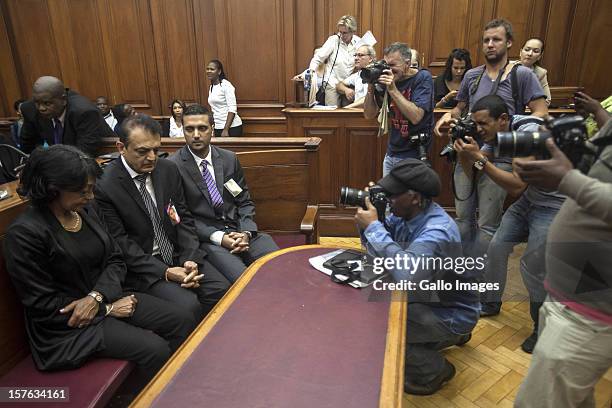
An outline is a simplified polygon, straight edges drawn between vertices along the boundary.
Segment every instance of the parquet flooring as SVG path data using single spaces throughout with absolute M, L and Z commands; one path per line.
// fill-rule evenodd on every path
M 456 366 L 457 375 L 434 396 L 420 397 L 404 394 L 403 408 L 469 408 L 512 407 L 518 388 L 527 372 L 532 357 L 521 350 L 520 345 L 531 332 L 532 325 L 529 313 L 529 304 L 518 268 L 518 261 L 525 247 L 517 247 L 509 261 L 508 281 L 505 293 L 510 300 L 504 302 L 500 315 L 480 319 L 469 343 L 461 347 L 452 347 L 444 351 L 445 356 Z M 612 408 L 612 368 L 598 383 L 595 390 L 597 408 Z M 320 239 L 322 244 L 351 245 L 359 248 L 359 238 L 342 238 L 330 237 Z

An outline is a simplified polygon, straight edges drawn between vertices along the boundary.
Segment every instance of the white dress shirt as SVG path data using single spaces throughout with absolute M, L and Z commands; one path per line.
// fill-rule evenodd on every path
M 227 80 L 223 79 L 219 84 L 213 85 L 208 97 L 208 102 L 213 113 L 214 125 L 215 129 L 219 129 L 223 130 L 225 128 L 227 117 L 229 112 L 233 112 L 235 115 L 229 128 L 240 126 L 242 122 L 237 112 L 237 105 L 234 86 Z
M 351 40 L 348 45 L 342 41 L 338 35 L 332 35 L 326 41 L 321 48 L 316 51 L 308 67 L 315 73 L 317 68 L 323 61 L 327 60 L 324 80 L 329 83 L 333 88 L 340 81 L 348 77 L 352 72 L 354 68 L 354 54 L 359 47 L 363 45 L 360 37 L 353 35 Z M 336 59 L 336 50 L 338 50 L 338 54 Z M 334 59 L 336 60 L 334 66 Z M 330 77 L 328 82 L 328 76 Z
M 110 128 L 114 131 L 115 127 L 116 126 L 118 122 L 113 113 L 111 109 L 108 114 L 105 117 L 104 115 L 104 119 Z

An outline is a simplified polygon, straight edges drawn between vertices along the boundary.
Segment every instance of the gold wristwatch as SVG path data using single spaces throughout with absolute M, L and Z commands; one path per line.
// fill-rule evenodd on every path
M 90 291 L 92 292 L 88 293 L 88 296 L 90 296 L 95 299 L 98 303 L 102 303 L 103 299 L 102 295 L 99 293 L 95 291 Z

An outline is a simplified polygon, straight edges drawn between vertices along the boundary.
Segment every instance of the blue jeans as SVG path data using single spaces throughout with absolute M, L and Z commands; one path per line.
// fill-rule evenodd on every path
M 482 302 L 500 302 L 504 291 L 507 273 L 508 257 L 512 252 L 515 245 L 521 242 L 527 242 L 527 247 L 520 261 L 520 270 L 523 281 L 528 291 L 532 307 L 530 313 L 537 329 L 539 307 L 547 295 L 543 285 L 545 274 L 545 251 L 546 239 L 549 227 L 559 209 L 532 204 L 525 196 L 521 196 L 505 213 L 500 226 L 490 243 L 487 253 L 488 257 L 487 265 L 484 276 L 485 282 L 499 283 L 499 291 L 487 291 L 482 298 Z
M 456 214 L 456 220 L 464 247 L 465 256 L 481 257 L 486 251 L 488 244 L 499 226 L 503 212 L 503 204 L 507 194 L 505 190 L 494 182 L 489 176 L 483 173 L 476 181 L 474 192 L 467 200 L 461 201 L 455 198 Z M 456 191 L 459 198 L 463 199 L 467 197 L 472 189 L 472 181 L 458 163 L 455 168 L 454 179 Z M 512 168 L 511 163 L 494 163 L 496 167 L 510 172 Z
M 418 150 L 414 149 L 403 153 L 399 156 L 395 156 L 391 155 L 387 152 L 384 158 L 383 165 L 383 178 L 392 170 L 392 168 L 400 162 L 408 158 L 418 158 Z

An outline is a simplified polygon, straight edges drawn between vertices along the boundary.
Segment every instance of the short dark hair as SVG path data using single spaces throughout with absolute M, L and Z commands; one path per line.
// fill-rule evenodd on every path
M 75 192 L 81 190 L 87 183 L 88 179 L 92 177 L 96 178 L 102 174 L 102 170 L 95 159 L 84 153 L 74 146 L 59 144 L 47 148 L 39 147 L 32 152 L 21 174 L 19 186 L 17 190 L 18 194 L 24 197 L 28 197 L 34 206 L 41 206 L 46 205 L 56 199 L 61 191 Z
M 510 41 L 514 40 L 513 39 L 513 31 L 512 24 L 508 21 L 504 19 L 496 19 L 489 21 L 485 26 L 483 31 L 490 29 L 500 27 L 504 27 L 506 34 L 506 39 Z
M 14 103 L 14 109 L 15 111 L 19 111 L 19 108 L 22 103 L 26 102 L 26 100 L 24 99 L 17 99 Z
M 459 48 L 454 48 L 447 59 L 443 76 L 444 79 L 450 81 L 452 80 L 452 68 L 453 60 L 456 59 L 461 61 L 465 61 L 466 65 L 464 74 L 472 68 L 472 64 L 469 51 L 465 49 Z
M 161 139 L 162 128 L 158 121 L 157 121 L 150 116 L 142 113 L 139 113 L 128 117 L 121 123 L 121 131 L 118 132 L 119 140 L 127 147 L 129 143 L 129 134 L 136 128 L 142 128 L 142 129 L 160 137 Z
M 490 113 L 488 114 L 495 119 L 498 119 L 503 113 L 508 114 L 508 108 L 505 102 L 500 96 L 496 95 L 487 95 L 478 100 L 473 106 L 471 110 L 472 113 L 479 111 L 486 110 Z
M 206 107 L 200 104 L 194 103 L 186 108 L 183 113 L 183 117 L 195 115 L 204 115 L 208 116 L 209 123 L 212 127 L 214 124 L 214 120 L 212 111 Z

